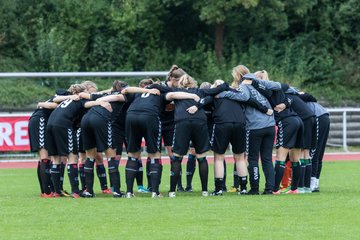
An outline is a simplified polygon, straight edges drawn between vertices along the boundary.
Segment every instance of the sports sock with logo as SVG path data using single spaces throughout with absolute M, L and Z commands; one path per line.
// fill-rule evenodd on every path
M 86 158 L 84 167 L 85 179 L 87 191 L 88 192 L 91 194 L 93 194 L 94 175 L 94 159 L 90 158 Z
M 100 183 L 101 189 L 102 190 L 106 190 L 108 187 L 107 183 L 106 170 L 104 164 L 98 164 L 100 165 L 96 165 L 96 172 Z
M 187 188 L 191 188 L 192 186 L 192 181 L 193 177 L 196 167 L 196 156 L 191 154 L 188 155 L 188 160 L 186 166 L 186 172 Z
M 275 179 L 274 192 L 278 191 L 280 186 L 281 181 L 283 177 L 285 169 L 285 161 L 281 161 L 277 160 L 275 162 Z
M 70 182 L 71 188 L 72 193 L 79 193 L 79 187 L 78 170 L 78 166 L 75 162 L 75 164 L 68 164 L 67 168 L 68 172 L 68 177 Z
M 202 190 L 203 191 L 207 191 L 208 189 L 208 171 L 209 173 L 208 164 L 206 157 L 201 157 L 203 158 L 198 158 L 199 168 L 199 173 L 201 182 Z
M 299 187 L 298 186 L 300 175 L 300 166 L 299 162 L 292 162 L 292 175 L 293 177 L 291 185 L 291 190 L 295 190 Z
M 133 187 L 135 178 L 139 168 L 138 163 L 139 165 L 139 159 L 131 157 L 128 157 L 128 158 L 125 169 L 125 175 L 127 187 L 127 192 L 129 192 L 133 193 Z

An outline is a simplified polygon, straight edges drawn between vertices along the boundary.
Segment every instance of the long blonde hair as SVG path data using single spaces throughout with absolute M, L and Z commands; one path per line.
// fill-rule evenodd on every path
M 84 92 L 86 89 L 84 85 L 82 84 L 73 84 L 69 87 L 68 92 L 70 92 L 72 94 L 77 94 L 81 92 Z
M 257 78 L 261 80 L 269 80 L 269 78 L 268 74 L 266 70 L 260 70 L 262 71 L 258 71 L 254 73 Z
M 87 80 L 80 83 L 86 88 L 86 90 L 92 89 L 90 88 L 94 88 L 97 92 L 97 86 L 94 82 Z
M 193 88 L 197 87 L 197 82 L 190 76 L 186 74 L 182 76 L 181 76 L 179 80 L 179 88 Z
M 176 65 L 172 65 L 171 69 L 170 69 L 168 74 L 167 77 L 166 81 L 170 81 L 171 79 L 172 78 L 173 78 L 177 81 L 179 81 L 180 77 L 186 74 L 186 72 L 181 68 L 180 68 Z
M 243 65 L 239 65 L 235 67 L 234 67 L 232 71 L 232 75 L 234 79 L 231 85 L 231 87 L 236 88 L 238 88 L 241 82 L 244 75 L 250 73 L 249 69 L 245 66 Z

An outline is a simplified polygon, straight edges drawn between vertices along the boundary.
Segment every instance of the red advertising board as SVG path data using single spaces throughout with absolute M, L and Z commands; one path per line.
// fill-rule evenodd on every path
M 0 152 L 15 151 L 29 151 L 30 149 L 28 131 L 28 126 L 30 115 L 26 113 L 20 114 L 0 114 Z

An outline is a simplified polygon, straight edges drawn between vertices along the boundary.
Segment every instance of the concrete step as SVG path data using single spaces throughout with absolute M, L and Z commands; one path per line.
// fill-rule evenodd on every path
M 353 130 L 360 130 L 360 121 L 358 122 L 347 122 L 347 129 L 348 131 Z M 331 122 L 330 127 L 330 131 L 337 130 L 342 130 L 343 126 L 343 123 L 341 122 L 335 123 Z
M 360 138 L 355 138 L 349 139 L 348 137 L 347 141 L 347 145 L 350 146 L 359 146 L 360 144 Z M 329 145 L 335 144 L 338 145 L 342 145 L 343 143 L 342 139 L 338 138 L 334 138 L 330 139 L 329 137 L 328 142 Z

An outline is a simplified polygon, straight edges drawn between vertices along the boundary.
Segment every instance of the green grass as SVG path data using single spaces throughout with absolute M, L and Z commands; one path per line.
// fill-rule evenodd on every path
M 138 197 L 131 199 L 116 199 L 99 194 L 93 199 L 72 199 L 68 198 L 52 199 L 43 199 L 39 197 L 37 180 L 35 174 L 35 169 L 0 169 L 0 239 L 186 239 L 324 239 L 357 239 L 360 232 L 360 193 L 359 186 L 360 178 L 358 162 L 325 162 L 323 168 L 323 174 L 320 182 L 321 192 L 316 194 L 300 195 L 258 196 L 240 196 L 233 193 L 227 193 L 222 197 L 201 197 L 199 192 L 178 194 L 176 199 L 163 198 L 159 199 L 151 199 L 149 194 L 137 194 Z M 165 166 L 161 188 L 165 194 L 169 187 L 168 166 Z M 197 174 L 194 178 L 194 189 L 201 189 Z M 232 182 L 232 177 L 229 170 L 227 182 L 229 187 Z M 210 175 L 209 185 L 211 190 L 214 184 Z M 69 189 L 69 182 L 65 179 L 66 189 Z M 99 192 L 97 181 L 95 190 Z M 122 182 L 124 175 L 122 166 Z

